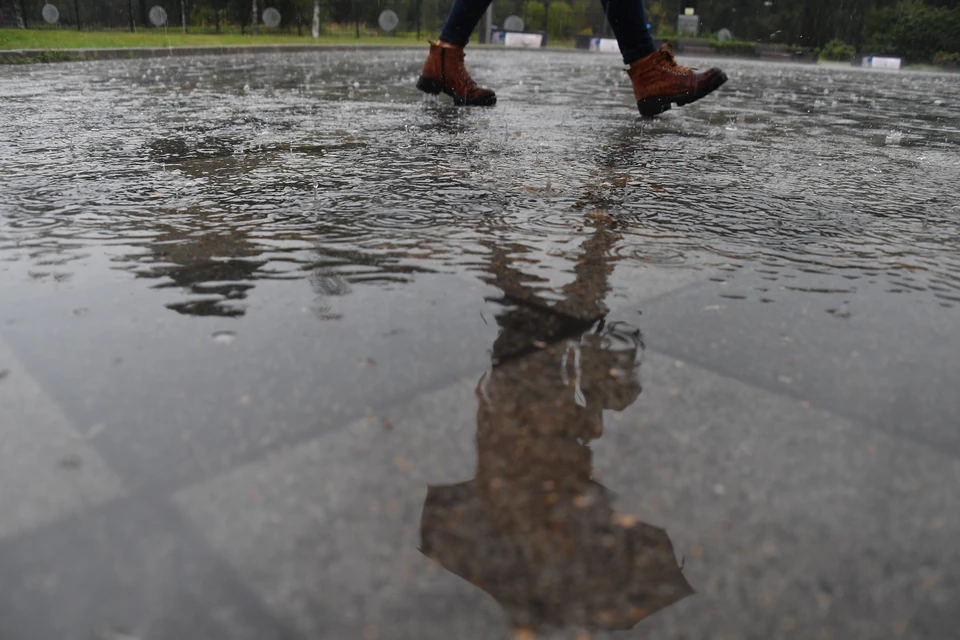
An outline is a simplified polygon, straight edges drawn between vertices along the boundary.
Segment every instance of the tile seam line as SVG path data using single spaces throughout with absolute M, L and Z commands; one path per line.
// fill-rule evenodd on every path
M 906 442 L 924 449 L 930 452 L 956 460 L 960 460 L 960 452 L 953 447 L 942 445 L 925 439 L 908 436 L 894 430 L 871 424 L 859 417 L 827 407 L 806 397 L 781 389 L 759 383 L 727 370 L 709 364 L 692 357 L 675 352 L 669 349 L 647 348 L 647 352 L 666 357 L 696 366 L 703 370 L 726 379 L 733 380 L 750 388 L 795 402 L 807 402 L 811 407 L 835 417 L 856 425 L 869 431 L 881 433 L 898 441 Z

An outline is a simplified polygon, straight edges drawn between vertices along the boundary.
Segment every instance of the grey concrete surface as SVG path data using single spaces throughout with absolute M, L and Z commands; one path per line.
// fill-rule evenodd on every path
M 475 52 L 467 58 L 476 79 L 497 89 L 500 101 L 494 109 L 458 109 L 414 90 L 421 52 L 321 52 L 0 66 L 0 639 L 358 638 L 930 638 L 956 638 L 960 480 L 958 425 L 960 262 L 956 184 L 960 183 L 960 93 L 955 76 L 729 62 L 730 82 L 715 96 L 652 121 L 640 120 L 616 56 Z
M 0 364 L 5 372 L 0 389 L 0 404 L 4 408 L 0 418 L 0 502 L 4 507 L 4 514 L 0 521 L 0 539 L 55 521 L 75 511 L 96 506 L 122 495 L 122 482 L 104 463 L 97 450 L 89 445 L 86 438 L 69 422 L 55 402 L 26 371 L 18 359 L 4 343 L 0 341 Z

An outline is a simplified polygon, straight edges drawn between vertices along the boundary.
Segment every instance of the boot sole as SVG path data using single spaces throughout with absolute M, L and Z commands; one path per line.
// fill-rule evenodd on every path
M 692 103 L 708 95 L 724 84 L 728 79 L 726 73 L 720 72 L 703 85 L 692 91 L 677 95 L 645 99 L 637 102 L 638 110 L 643 117 L 650 118 L 669 110 L 674 102 L 679 107 Z
M 437 95 L 442 92 L 452 97 L 456 106 L 492 106 L 496 104 L 496 95 L 472 100 L 464 96 L 458 96 L 444 84 L 434 79 L 421 75 L 416 85 L 419 90 L 430 95 Z

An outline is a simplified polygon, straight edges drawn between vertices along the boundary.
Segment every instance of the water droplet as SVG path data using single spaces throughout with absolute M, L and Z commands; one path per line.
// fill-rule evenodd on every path
M 232 343 L 236 338 L 236 333 L 232 331 L 218 331 L 211 334 L 214 341 L 219 343 L 226 344 Z

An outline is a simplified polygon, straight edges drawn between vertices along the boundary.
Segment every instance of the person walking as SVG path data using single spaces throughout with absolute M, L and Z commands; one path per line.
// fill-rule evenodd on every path
M 668 110 L 672 105 L 683 106 L 707 96 L 727 81 L 726 73 L 715 67 L 701 73 L 676 63 L 671 46 L 665 44 L 657 50 L 648 28 L 642 0 L 600 0 L 616 38 L 633 87 L 638 109 L 643 117 L 652 117 Z M 438 41 L 430 44 L 430 51 L 417 84 L 418 89 L 426 93 L 436 95 L 442 92 L 451 96 L 457 105 L 491 106 L 497 103 L 495 91 L 478 86 L 466 69 L 464 47 L 492 0 L 455 0 Z

